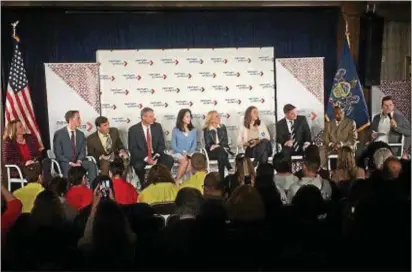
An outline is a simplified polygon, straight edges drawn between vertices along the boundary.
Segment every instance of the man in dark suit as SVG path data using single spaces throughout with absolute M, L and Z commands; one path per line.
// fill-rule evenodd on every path
M 145 168 L 146 164 L 152 165 L 159 163 L 166 165 L 170 170 L 173 166 L 174 161 L 172 157 L 164 153 L 165 149 L 165 142 L 162 127 L 159 123 L 154 122 L 154 113 L 152 108 L 143 108 L 141 112 L 141 117 L 142 121 L 135 125 L 129 128 L 128 135 L 128 145 L 131 156 L 130 160 L 133 167 L 140 180 L 141 184 L 144 184 Z
M 109 165 L 114 159 L 116 155 L 122 158 L 126 168 L 127 167 L 128 161 L 128 155 L 120 138 L 119 132 L 117 128 L 110 127 L 110 124 L 107 118 L 103 116 L 96 117 L 95 123 L 97 131 L 93 133 L 87 137 L 87 146 L 88 154 L 94 157 L 103 175 L 109 175 Z
M 298 155 L 302 155 L 305 148 L 312 142 L 310 129 L 307 121 L 304 116 L 298 116 L 297 113 L 296 107 L 290 104 L 286 104 L 283 109 L 285 117 L 277 122 L 276 127 L 276 142 L 282 145 L 282 148 L 287 156 Z
M 65 119 L 68 124 L 67 126 L 60 129 L 55 132 L 53 140 L 53 148 L 56 159 L 60 165 L 64 177 L 66 178 L 70 167 L 77 166 L 83 166 L 88 173 L 89 180 L 92 181 L 97 175 L 97 169 L 95 164 L 86 159 L 86 139 L 84 133 L 77 129 L 80 126 L 81 122 L 79 111 L 72 110 L 65 113 Z

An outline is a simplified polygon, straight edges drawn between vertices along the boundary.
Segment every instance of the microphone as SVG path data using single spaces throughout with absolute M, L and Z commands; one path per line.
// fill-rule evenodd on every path
M 388 115 L 388 116 L 390 120 L 392 120 L 392 116 L 389 112 Z

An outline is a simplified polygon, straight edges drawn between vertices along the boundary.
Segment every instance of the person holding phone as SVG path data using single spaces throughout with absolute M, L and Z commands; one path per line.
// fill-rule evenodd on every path
M 235 161 L 235 169 L 236 169 L 235 173 L 230 175 L 226 176 L 223 182 L 225 190 L 225 196 L 230 197 L 233 191 L 238 187 L 242 185 L 250 185 L 254 186 L 256 178 L 256 174 L 252 163 L 249 157 L 243 153 L 241 153 L 236 156 Z
M 172 131 L 172 156 L 175 161 L 179 162 L 179 166 L 176 178 L 178 183 L 186 172 L 187 173 L 190 169 L 190 160 L 189 156 L 196 150 L 197 142 L 197 131 L 192 123 L 192 115 L 190 109 L 181 109 L 178 113 L 175 127 Z
M 267 128 L 263 121 L 259 117 L 258 109 L 254 106 L 250 106 L 245 111 L 243 123 L 239 129 L 238 138 L 238 146 L 245 148 L 245 154 L 250 158 L 254 158 L 253 165 L 255 166 L 259 163 L 267 163 L 269 158 L 272 154 L 272 147 L 270 141 L 270 136 Z
M 225 125 L 221 124 L 221 120 L 219 115 L 217 111 L 209 111 L 206 117 L 204 126 L 203 131 L 204 135 L 205 147 L 207 153 L 210 160 L 218 160 L 218 165 L 219 173 L 222 181 L 224 179 L 225 169 L 226 167 L 228 171 L 232 171 L 232 167 L 229 161 L 228 153 L 233 154 L 230 150 L 228 139 L 227 131 Z

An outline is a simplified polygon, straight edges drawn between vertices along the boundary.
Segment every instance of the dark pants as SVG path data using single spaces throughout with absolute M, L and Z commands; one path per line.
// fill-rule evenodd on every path
M 299 155 L 303 156 L 303 152 L 304 153 L 302 148 L 300 147 L 296 152 L 292 147 L 284 146 L 282 148 L 282 152 L 284 153 L 287 158 L 292 158 L 290 157 Z
M 83 160 L 81 166 L 87 171 L 87 175 L 90 185 L 97 176 L 97 167 L 95 163 L 91 161 L 87 160 Z M 68 175 L 68 172 L 71 167 L 68 162 L 59 162 L 62 172 L 63 175 L 66 179 Z
M 218 169 L 220 176 L 221 181 L 225 180 L 224 179 L 224 175 L 225 167 L 229 170 L 233 169 L 229 161 L 228 154 L 222 146 L 220 146 L 211 151 L 208 151 L 209 160 L 217 160 L 218 162 Z
M 145 161 L 138 161 L 133 164 L 136 174 L 139 177 L 140 183 L 141 184 L 143 188 L 145 184 L 145 168 L 147 164 Z M 158 159 L 157 163 L 160 164 L 162 164 L 166 166 L 171 170 L 173 166 L 174 162 L 174 161 L 173 157 L 163 153 Z
M 269 140 L 265 139 L 262 139 L 259 144 L 251 148 L 252 147 L 247 147 L 245 153 L 249 158 L 254 158 L 254 159 L 253 165 L 256 166 L 259 162 L 259 164 L 263 163 L 267 163 L 269 158 L 272 154 L 272 146 Z

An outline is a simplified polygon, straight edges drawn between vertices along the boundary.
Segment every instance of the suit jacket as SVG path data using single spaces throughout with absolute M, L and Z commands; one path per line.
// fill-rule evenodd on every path
M 66 126 L 55 132 L 53 140 L 53 147 L 54 153 L 58 162 L 64 162 L 66 163 L 73 162 L 72 146 L 70 138 L 69 133 Z M 86 139 L 84 133 L 76 128 L 76 135 L 75 133 L 76 140 L 75 157 L 75 161 L 83 161 L 86 156 Z
M 219 145 L 225 148 L 229 148 L 227 130 L 225 126 L 226 125 L 221 124 L 220 127 L 218 127 L 216 131 L 214 130 L 210 130 L 209 128 L 205 128 L 203 131 L 204 135 L 205 147 L 207 151 L 210 151 L 211 146 L 215 144 L 216 134 L 216 132 L 219 140 Z
M 406 144 L 409 142 L 409 138 L 411 135 L 411 127 L 409 121 L 399 112 L 395 110 L 393 114 L 393 118 L 396 122 L 397 123 L 397 127 L 395 128 L 391 128 L 389 135 L 389 143 L 399 143 L 403 134 L 405 137 L 405 147 L 409 147 L 409 144 Z M 372 131 L 378 131 L 378 128 L 381 117 L 381 114 L 376 114 L 373 118 L 371 126 Z
M 20 168 L 24 166 L 25 163 L 22 158 L 18 144 L 14 139 L 14 141 L 9 138 L 7 138 L 7 139 L 3 141 L 3 163 L 6 164 L 14 164 L 20 167 Z M 42 155 L 38 148 L 37 144 L 36 143 L 35 137 L 29 134 L 25 134 L 24 137 L 25 139 L 31 154 L 32 158 L 37 160 L 40 161 L 42 160 Z
M 147 155 L 147 144 L 142 124 L 140 121 L 139 123 L 129 128 L 128 135 L 128 146 L 131 156 L 130 160 L 132 165 L 138 162 L 142 162 Z M 165 147 L 165 142 L 162 127 L 159 123 L 154 122 L 150 127 L 151 132 L 152 148 L 152 152 L 161 155 L 164 153 Z
M 337 127 L 335 119 L 325 123 L 324 138 L 324 144 L 327 148 L 330 143 L 336 143 L 341 142 L 343 146 L 348 146 L 354 149 L 357 138 L 356 124 L 352 119 L 344 118 Z
M 305 142 L 312 142 L 312 138 L 311 133 L 306 117 L 298 115 L 296 120 L 294 122 L 295 132 L 296 138 L 295 138 L 301 148 L 302 148 Z M 276 142 L 282 145 L 283 146 L 289 139 L 290 141 L 290 133 L 288 127 L 288 125 L 285 118 L 279 120 L 276 125 Z
M 106 154 L 105 150 L 101 142 L 97 131 L 87 137 L 87 151 L 89 155 L 94 157 L 95 158 L 97 163 L 99 162 L 99 157 L 102 155 L 108 155 L 110 154 Z M 124 146 L 121 140 L 118 129 L 116 128 L 110 128 L 109 133 L 110 136 L 112 140 L 112 151 L 115 152 L 119 151 L 124 148 Z

